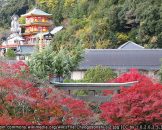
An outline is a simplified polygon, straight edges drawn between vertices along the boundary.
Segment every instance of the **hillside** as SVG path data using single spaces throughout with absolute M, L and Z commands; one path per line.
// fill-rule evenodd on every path
M 34 0 L 0 0 L 0 28 L 8 28 L 10 24 L 11 18 L 12 15 L 15 14 L 19 15 L 20 16 L 22 14 L 26 13 L 27 10 L 35 3 Z
M 131 40 L 147 48 L 158 48 L 162 47 L 162 32 L 161 34 L 162 26 L 162 7 L 161 0 L 100 0 L 47 0 L 36 0 L 37 6 L 40 8 L 53 14 L 53 18 L 56 25 L 63 24 L 66 28 L 55 36 L 55 39 L 52 44 L 58 48 L 65 46 L 71 47 L 75 44 L 81 43 L 85 48 L 115 48 L 120 45 L 129 40 Z M 2 21 L 0 21 L 0 26 L 8 26 L 9 21 L 11 14 L 16 13 L 20 14 L 24 12 L 33 5 L 34 0 L 8 0 L 7 4 L 1 9 L 0 17 L 2 17 Z M 15 6 L 10 5 L 17 1 L 21 1 Z

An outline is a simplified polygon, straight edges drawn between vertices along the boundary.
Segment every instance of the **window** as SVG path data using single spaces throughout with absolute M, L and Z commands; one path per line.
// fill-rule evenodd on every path
M 38 31 L 41 32 L 42 32 L 42 27 L 38 27 Z
M 38 22 L 38 18 L 36 16 L 34 19 L 35 22 Z

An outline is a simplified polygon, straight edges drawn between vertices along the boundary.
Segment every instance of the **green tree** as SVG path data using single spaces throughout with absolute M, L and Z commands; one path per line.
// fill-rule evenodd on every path
M 8 59 L 15 59 L 16 55 L 14 51 L 14 49 L 13 51 L 10 47 L 8 50 L 7 48 L 7 51 L 5 55 Z
M 86 72 L 83 80 L 86 82 L 95 83 L 103 83 L 110 80 L 114 79 L 117 75 L 117 74 L 110 69 L 111 68 L 100 66 L 96 66 L 98 67 L 88 69 Z
M 78 52 L 77 49 L 70 52 L 65 49 L 61 49 L 57 51 L 53 51 L 52 47 L 50 46 L 40 52 L 36 52 L 36 53 L 32 55 L 31 59 L 28 63 L 31 69 L 31 73 L 36 76 L 42 79 L 54 74 L 65 77 L 69 76 L 70 72 L 77 66 L 82 57 L 81 54 L 81 52 Z

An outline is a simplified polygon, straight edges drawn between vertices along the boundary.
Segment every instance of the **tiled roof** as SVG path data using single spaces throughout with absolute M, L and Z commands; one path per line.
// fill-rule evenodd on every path
M 58 26 L 54 28 L 51 32 L 52 35 L 53 33 L 53 35 L 62 30 L 63 28 L 63 26 Z
M 17 54 L 24 55 L 31 55 L 35 50 L 35 46 L 27 46 L 23 45 L 18 47 L 18 51 Z
M 129 41 L 127 42 L 117 48 L 120 49 L 135 49 L 136 50 L 143 49 L 145 48 L 131 41 Z
M 39 9 L 36 8 L 31 11 L 21 16 L 28 16 L 35 15 L 39 15 L 42 16 L 40 15 L 47 16 L 51 16 L 53 14 L 49 14 Z
M 151 49 L 131 50 L 113 49 L 89 49 L 85 50 L 85 56 L 83 60 L 78 68 L 80 70 L 85 70 L 91 67 L 94 67 L 98 65 L 105 66 L 109 67 L 113 69 L 127 69 L 134 68 L 148 70 L 157 70 L 160 68 L 161 64 L 162 53 L 162 49 Z

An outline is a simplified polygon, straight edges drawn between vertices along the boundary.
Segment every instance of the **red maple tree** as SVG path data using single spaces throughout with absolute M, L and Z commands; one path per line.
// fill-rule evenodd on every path
M 83 101 L 78 100 L 73 98 L 68 95 L 66 95 L 64 91 L 59 90 L 48 84 L 40 84 L 30 81 L 31 77 L 29 68 L 24 62 L 20 61 L 14 64 L 9 64 L 2 61 L 0 63 L 0 125 L 65 125 L 70 124 L 74 125 L 78 124 L 83 125 L 92 124 L 94 120 L 93 121 L 93 117 L 94 113 L 90 110 L 88 104 Z
M 162 85 L 158 83 L 155 82 L 148 77 L 139 73 L 137 70 L 131 70 L 131 71 L 120 76 L 114 80 L 112 81 L 115 82 L 123 82 L 136 81 L 140 81 L 129 88 L 127 88 L 121 87 L 121 91 L 120 94 L 116 94 L 112 99 L 110 102 L 106 102 L 101 105 L 100 107 L 101 111 L 102 111 L 101 116 L 107 123 L 114 125 L 158 125 L 162 124 Z

